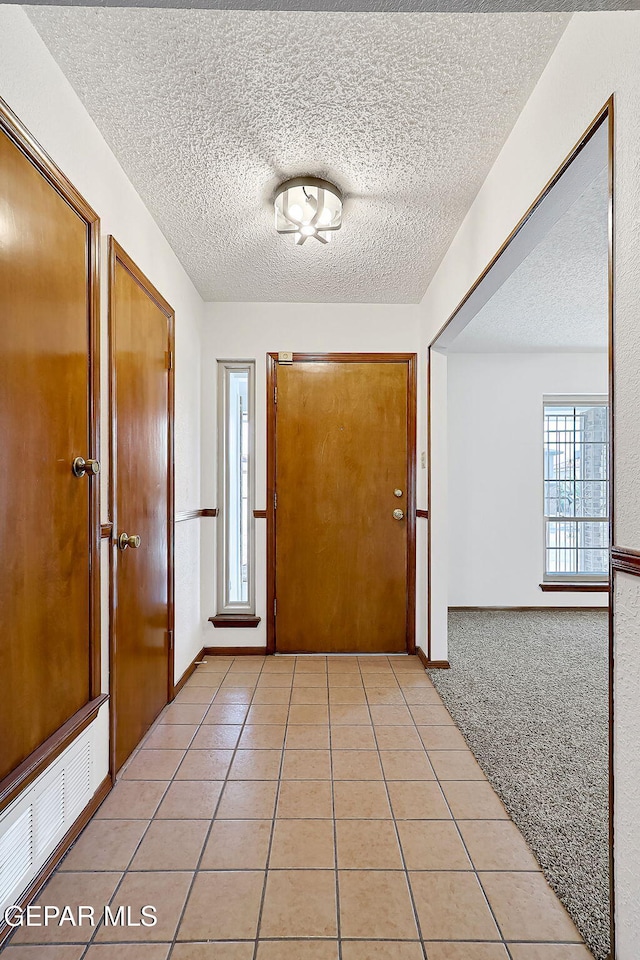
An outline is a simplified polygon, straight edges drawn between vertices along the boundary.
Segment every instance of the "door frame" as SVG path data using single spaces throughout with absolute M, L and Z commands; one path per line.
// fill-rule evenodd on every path
M 118 263 L 124 268 L 167 318 L 168 366 L 168 400 L 167 404 L 168 434 L 167 491 L 167 604 L 168 608 L 167 639 L 167 704 L 175 697 L 174 676 L 175 584 L 175 466 L 174 443 L 175 417 L 175 378 L 174 374 L 175 338 L 175 312 L 113 236 L 108 236 L 108 341 L 109 477 L 108 507 L 111 526 L 109 565 L 109 676 L 110 710 L 109 758 L 111 779 L 115 783 L 116 765 L 117 693 L 115 681 L 117 661 L 117 640 L 115 620 L 117 599 L 118 550 L 117 546 L 118 524 L 116 486 L 117 456 L 117 415 L 115 403 L 117 375 L 115 357 L 115 271 Z
M 407 363 L 407 395 L 408 405 L 407 428 L 407 586 L 406 609 L 406 649 L 408 654 L 415 654 L 416 616 L 416 487 L 417 451 L 417 353 L 321 353 L 292 353 L 293 363 Z M 276 654 L 277 648 L 275 607 L 276 587 L 276 529 L 275 522 L 277 413 L 277 370 L 279 365 L 277 352 L 268 352 L 267 357 L 267 612 L 267 654 Z

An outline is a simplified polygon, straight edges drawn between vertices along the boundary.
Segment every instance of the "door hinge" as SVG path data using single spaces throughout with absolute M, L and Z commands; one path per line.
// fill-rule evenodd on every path
M 166 370 L 173 370 L 173 351 L 170 350 L 165 352 L 166 366 Z
M 172 630 L 168 630 L 170 631 L 167 631 L 168 641 L 169 650 L 173 652 L 174 646 L 174 633 Z
M 278 390 L 277 386 L 274 386 L 274 404 L 277 404 L 278 400 Z
M 274 599 L 274 603 L 273 612 L 275 618 L 277 611 L 277 602 L 275 598 Z
M 274 509 L 277 509 L 277 492 L 274 492 Z

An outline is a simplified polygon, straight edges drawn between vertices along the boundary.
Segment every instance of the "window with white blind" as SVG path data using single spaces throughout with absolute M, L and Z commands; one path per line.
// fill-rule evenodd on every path
M 544 397 L 544 524 L 545 528 L 544 581 L 607 581 L 609 569 L 609 411 L 607 397 L 576 397 Z

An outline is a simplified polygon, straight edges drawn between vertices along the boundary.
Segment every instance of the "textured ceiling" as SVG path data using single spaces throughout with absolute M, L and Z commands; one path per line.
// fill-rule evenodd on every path
M 640 0 L 44 0 L 48 4 L 59 6 L 110 7 L 158 7 L 183 9 L 200 8 L 246 10 L 306 10 L 340 12 L 545 12 L 640 9 Z M 25 0 L 29 4 L 42 4 L 43 0 Z M 23 0 L 7 0 L 18 3 Z
M 30 7 L 26 10 L 206 300 L 418 302 L 547 61 L 568 19 L 566 14 L 360 14 L 142 10 Z M 312 241 L 294 248 L 274 233 L 271 197 L 281 179 L 307 172 L 334 180 L 346 193 L 344 225 L 329 248 Z
M 446 352 L 470 352 L 587 351 L 607 349 L 608 325 L 608 197 L 607 173 L 605 169 L 560 219 L 458 336 Z

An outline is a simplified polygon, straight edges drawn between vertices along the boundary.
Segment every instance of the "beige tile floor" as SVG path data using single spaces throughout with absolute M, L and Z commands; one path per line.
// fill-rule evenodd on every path
M 38 902 L 56 905 L 132 906 L 134 919 L 144 903 L 157 906 L 156 927 L 78 927 L 20 928 L 6 947 L 6 960 L 328 960 L 587 960 L 591 956 L 451 719 L 419 661 L 408 657 L 219 658 L 203 663 L 159 719 L 121 773 L 115 787 L 51 879 Z

